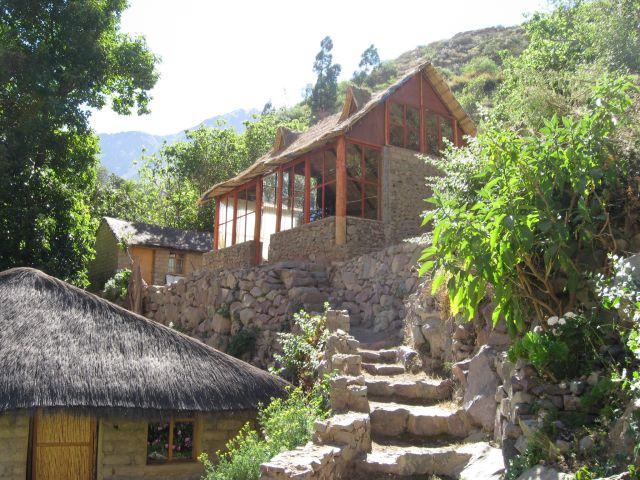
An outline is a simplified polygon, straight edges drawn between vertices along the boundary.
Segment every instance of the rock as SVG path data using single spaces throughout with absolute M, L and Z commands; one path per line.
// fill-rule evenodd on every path
M 459 381 L 463 388 L 466 388 L 467 384 L 467 376 L 469 371 L 469 367 L 472 359 L 467 359 L 454 364 L 451 369 L 451 372 L 455 379 Z
M 536 466 L 527 470 L 520 475 L 517 480 L 571 480 L 574 478 L 573 475 L 562 473 L 552 468 L 544 466 Z
M 476 423 L 488 431 L 492 431 L 494 426 L 494 420 L 496 412 L 495 392 L 499 384 L 499 377 L 493 369 L 495 362 L 496 353 L 490 346 L 483 346 L 480 350 L 471 360 L 467 377 L 467 388 L 465 392 L 463 403 L 465 410 L 473 420 Z
M 341 330 L 348 333 L 350 329 L 350 321 L 349 312 L 346 310 L 328 310 L 326 313 L 326 319 L 327 329 L 331 332 L 336 332 L 337 330 Z
M 230 333 L 231 327 L 231 320 L 217 313 L 213 317 L 211 323 L 211 328 L 217 333 L 227 334 Z
M 559 440 L 556 440 L 555 445 L 562 454 L 567 454 L 570 450 L 571 446 L 570 442 L 561 439 L 557 439 Z
M 578 445 L 579 449 L 582 453 L 586 453 L 594 449 L 595 445 L 595 440 L 590 436 L 586 436 L 582 438 L 581 438 Z
M 570 392 L 575 395 L 581 395 L 584 391 L 586 387 L 586 383 L 582 381 L 571 381 L 569 385 Z
M 621 454 L 625 454 L 630 456 L 634 455 L 634 450 L 635 444 L 632 430 L 632 424 L 640 413 L 640 399 L 636 399 L 629 402 L 622 416 L 614 422 L 609 434 L 609 451 L 612 455 Z M 635 459 L 636 464 L 640 463 L 640 455 L 636 454 Z
M 563 401 L 564 409 L 568 411 L 575 411 L 579 409 L 581 405 L 580 398 L 580 397 L 573 395 L 564 395 L 563 397 Z

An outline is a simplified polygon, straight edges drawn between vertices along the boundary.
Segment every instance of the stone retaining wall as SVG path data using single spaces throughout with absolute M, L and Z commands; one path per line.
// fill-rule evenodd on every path
M 401 335 L 403 330 L 403 319 L 405 315 L 404 301 L 415 289 L 418 283 L 417 263 L 424 245 L 417 239 L 396 245 L 352 259 L 346 262 L 333 265 L 330 272 L 331 291 L 330 304 L 349 310 L 352 325 L 369 328 L 376 332 L 387 331 Z
M 261 251 L 261 241 L 259 248 L 256 244 L 255 240 L 248 241 L 215 251 L 211 251 L 203 255 L 203 264 L 205 269 L 212 270 L 225 268 L 229 269 L 246 268 L 256 265 L 256 252 Z
M 274 353 L 278 352 L 277 332 L 289 330 L 294 313 L 303 308 L 308 311 L 322 311 L 324 302 L 329 301 L 333 308 L 346 308 L 352 315 L 352 324 L 396 335 L 402 334 L 403 300 L 414 290 L 418 280 L 415 264 L 422 248 L 418 242 L 408 242 L 328 266 L 316 263 L 290 261 L 247 268 L 206 270 L 187 275 L 184 280 L 170 286 L 150 286 L 145 288 L 143 306 L 144 315 L 165 325 L 169 325 L 222 351 L 234 353 L 260 367 L 270 367 Z M 238 354 L 238 346 L 246 349 Z

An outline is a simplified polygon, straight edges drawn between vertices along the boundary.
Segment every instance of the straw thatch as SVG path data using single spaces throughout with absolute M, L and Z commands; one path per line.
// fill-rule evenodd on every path
M 211 232 L 199 232 L 168 227 L 164 227 L 138 222 L 131 222 L 119 219 L 108 217 L 103 217 L 102 221 L 106 224 L 113 234 L 118 242 L 125 241 L 128 245 L 137 246 L 162 247 L 172 249 L 205 253 L 212 249 L 213 241 L 213 236 Z
M 155 412 L 200 411 L 208 412 L 255 409 L 259 402 L 283 395 L 286 382 L 268 373 L 213 349 L 198 341 L 122 308 L 34 269 L 18 268 L 0 273 L 0 412 L 21 409 L 66 407 L 107 413 L 126 413 L 151 414 Z
M 343 110 L 324 119 L 307 130 L 298 134 L 292 142 L 287 144 L 284 148 L 274 148 L 248 168 L 233 178 L 215 185 L 201 196 L 199 203 L 205 203 L 215 197 L 229 192 L 260 176 L 273 172 L 277 166 L 284 164 L 304 153 L 322 145 L 349 131 L 360 120 L 368 113 L 387 99 L 415 75 L 421 72 L 433 85 L 439 96 L 452 115 L 458 122 L 463 134 L 474 136 L 476 132 L 475 124 L 463 109 L 442 77 L 430 63 L 426 62 L 407 72 L 403 78 L 385 90 L 372 95 L 370 99 L 366 97 L 362 89 L 353 89 L 348 93 Z M 363 105 L 358 104 L 366 101 Z M 278 146 L 283 147 L 280 142 Z

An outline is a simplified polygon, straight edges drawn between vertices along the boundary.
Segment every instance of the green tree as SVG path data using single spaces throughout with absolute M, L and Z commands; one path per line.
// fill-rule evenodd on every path
M 316 56 L 313 69 L 317 76 L 317 80 L 311 91 L 309 102 L 313 115 L 320 118 L 329 114 L 335 109 L 337 96 L 338 77 L 341 71 L 341 66 L 338 64 L 333 64 L 333 57 L 331 53 L 333 46 L 332 39 L 328 36 L 321 41 L 321 50 Z
M 127 4 L 125 0 L 112 0 L 108 2 L 49 0 L 3 0 L 0 4 L 0 237 L 0 270 L 15 266 L 33 266 L 80 285 L 86 284 L 86 266 L 92 255 L 94 224 L 90 216 L 89 199 L 95 186 L 97 141 L 88 124 L 89 108 L 101 108 L 108 104 L 118 113 L 126 114 L 137 108 L 138 114 L 146 112 L 149 99 L 148 92 L 158 79 L 154 69 L 157 59 L 148 49 L 143 38 L 127 36 L 120 31 L 120 17 Z
M 352 79 L 353 82 L 358 85 L 362 85 L 367 77 L 373 69 L 380 67 L 380 58 L 376 47 L 372 44 L 362 53 L 358 71 L 354 72 Z

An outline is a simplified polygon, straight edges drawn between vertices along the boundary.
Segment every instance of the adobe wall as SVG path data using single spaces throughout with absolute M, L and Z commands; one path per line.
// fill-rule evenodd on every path
M 6 413 L 0 415 L 0 480 L 8 480 L 25 479 L 27 475 L 28 450 L 29 442 L 29 426 L 30 420 L 28 414 L 18 414 Z
M 97 478 L 101 480 L 131 480 L 143 478 L 152 478 L 158 480 L 167 480 L 178 478 L 185 480 L 199 480 L 205 474 L 202 464 L 198 461 L 147 465 L 147 448 L 148 420 L 123 417 L 111 417 L 100 420 L 98 446 Z M 255 412 L 225 412 L 223 413 L 200 414 L 198 418 L 196 438 L 198 453 L 206 452 L 211 458 L 215 458 L 216 451 L 223 450 L 227 441 L 234 437 L 245 423 L 255 419 Z
M 256 263 L 256 256 L 257 248 L 262 248 L 257 246 L 255 240 L 251 240 L 246 242 L 241 243 L 222 249 L 215 251 L 211 251 L 203 254 L 203 268 L 211 270 L 225 268 L 232 269 L 253 267 Z
M 122 253 L 113 234 L 106 223 L 102 222 L 96 233 L 96 237 L 95 246 L 96 256 L 89 265 L 88 272 L 89 280 L 91 285 L 90 288 L 93 291 L 98 291 L 102 289 L 106 281 L 113 276 L 119 266 L 118 257 Z
M 166 285 L 166 276 L 168 272 L 169 259 L 169 255 L 172 250 L 163 248 L 156 248 L 154 256 L 153 281 L 154 285 Z M 184 271 L 183 275 L 202 269 L 204 261 L 203 258 L 204 254 L 175 250 L 175 252 L 184 254 Z
M 383 150 L 383 174 L 382 196 L 382 217 L 385 225 L 386 241 L 387 245 L 398 243 L 404 239 L 420 235 L 423 231 L 421 224 L 421 218 L 423 211 L 429 207 L 423 200 L 431 195 L 431 191 L 426 185 L 425 177 L 437 175 L 437 170 L 417 157 L 417 152 L 399 147 L 385 146 Z

